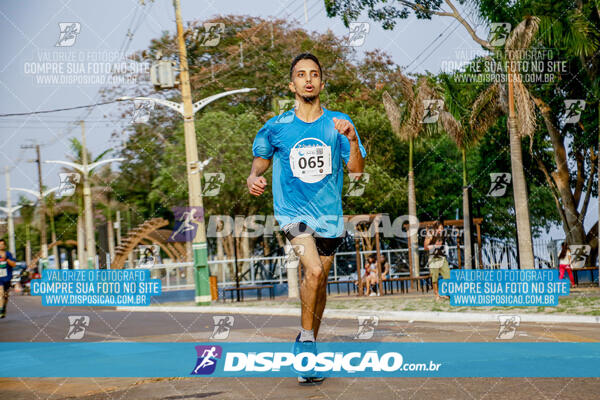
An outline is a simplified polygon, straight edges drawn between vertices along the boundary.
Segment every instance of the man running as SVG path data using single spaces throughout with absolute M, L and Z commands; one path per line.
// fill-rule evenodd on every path
M 11 287 L 12 271 L 16 264 L 15 260 L 12 254 L 6 250 L 6 243 L 4 239 L 0 239 L 0 318 L 5 318 L 6 314 L 6 309 L 8 301 L 10 288 Z
M 254 159 L 247 183 L 250 194 L 257 196 L 263 194 L 268 182 L 263 175 L 273 161 L 273 181 L 272 186 L 275 217 L 293 246 L 304 268 L 304 277 L 300 286 L 301 308 L 301 329 L 296 339 L 295 352 L 303 348 L 315 349 L 315 344 L 326 302 L 327 281 L 334 254 L 343 240 L 344 226 L 341 196 L 343 184 L 343 160 L 350 173 L 363 173 L 366 154 L 352 121 L 346 114 L 329 110 L 321 106 L 319 96 L 324 87 L 321 64 L 313 54 L 303 53 L 294 58 L 291 64 L 289 88 L 295 96 L 296 102 L 295 108 L 271 119 L 259 130 L 253 144 Z M 298 377 L 299 383 L 310 384 L 322 381 L 323 377 Z

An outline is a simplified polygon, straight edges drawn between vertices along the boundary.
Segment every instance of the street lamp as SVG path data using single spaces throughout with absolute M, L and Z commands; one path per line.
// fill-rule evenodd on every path
M 184 111 L 184 107 L 183 103 L 178 103 L 160 98 L 146 97 L 131 97 L 125 96 L 117 99 L 117 101 L 136 100 L 140 100 L 151 101 L 164 106 L 170 108 L 174 110 L 180 114 L 185 118 Z M 210 96 L 192 104 L 194 114 L 203 108 L 210 103 L 216 100 L 226 96 L 235 94 L 240 93 L 246 93 L 257 89 L 253 88 L 243 88 L 224 92 L 214 95 Z
M 181 78 L 182 84 L 182 93 L 183 103 L 178 103 L 160 98 L 144 97 L 122 97 L 117 99 L 118 101 L 133 100 L 139 100 L 152 101 L 158 104 L 170 108 L 184 117 L 184 128 L 189 196 L 189 207 L 203 207 L 203 203 L 200 173 L 211 159 L 199 162 L 194 125 L 194 114 L 210 103 L 225 96 L 252 91 L 256 88 L 245 88 L 227 91 L 207 97 L 192 104 L 187 71 L 187 60 L 184 54 L 185 47 L 180 53 L 182 68 Z M 197 305 L 211 305 L 211 299 L 209 283 L 209 271 L 208 271 L 206 234 L 204 218 L 199 221 L 197 232 L 192 244 L 195 272 L 195 282 L 196 290 L 195 301 Z M 192 175 L 198 174 L 197 178 Z
M 15 243 L 15 238 L 14 225 L 13 214 L 23 206 L 16 206 L 14 207 L 0 207 L 0 211 L 5 213 L 7 216 L 8 231 L 9 241 L 9 250 L 14 257 L 16 257 L 15 252 L 16 252 Z
M 27 193 L 33 195 L 41 204 L 44 198 L 51 193 L 52 193 L 59 189 L 59 187 L 55 187 L 47 190 L 40 193 L 39 191 L 23 188 L 14 188 L 14 187 L 9 190 L 19 191 Z M 42 264 L 41 265 L 40 271 L 46 267 L 46 265 L 48 254 L 48 245 L 46 241 L 46 234 L 40 235 L 41 243 Z M 44 207 L 42 205 L 42 214 L 41 218 L 44 219 L 46 218 Z M 42 229 L 45 229 L 45 223 L 42 223 Z
M 87 150 L 85 146 L 85 134 L 83 134 L 83 139 L 82 143 L 83 149 L 83 164 L 79 164 L 66 161 L 53 160 L 45 161 L 45 163 L 52 164 L 59 164 L 67 166 L 77 170 L 81 172 L 83 176 L 84 215 L 87 253 L 88 263 L 88 269 L 94 269 L 94 265 L 96 256 L 95 245 L 95 238 L 94 234 L 91 192 L 89 180 L 89 174 L 94 168 L 107 163 L 126 160 L 123 158 L 115 158 L 96 162 L 88 165 L 87 162 Z M 83 127 L 83 120 L 82 122 L 82 129 Z

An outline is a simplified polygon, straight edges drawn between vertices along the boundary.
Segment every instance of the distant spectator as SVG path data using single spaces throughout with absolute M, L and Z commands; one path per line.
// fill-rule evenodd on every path
M 429 252 L 428 264 L 436 300 L 440 300 L 438 284 L 439 275 L 441 274 L 444 279 L 450 279 L 450 274 L 449 265 L 447 259 L 447 247 L 445 241 L 444 226 L 442 221 L 436 221 L 433 226 L 433 229 L 429 229 L 424 244 L 424 250 Z
M 559 255 L 559 279 L 563 279 L 565 274 L 565 270 L 568 272 L 570 281 L 572 286 L 576 286 L 575 283 L 571 265 L 571 253 L 567 242 L 565 240 L 562 244 L 561 251 Z

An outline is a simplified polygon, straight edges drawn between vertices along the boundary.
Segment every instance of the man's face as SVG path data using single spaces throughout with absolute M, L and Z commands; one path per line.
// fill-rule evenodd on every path
M 313 100 L 318 97 L 321 91 L 324 87 L 318 65 L 313 60 L 300 60 L 294 67 L 292 74 L 292 79 L 289 85 L 290 90 L 301 97 L 307 102 L 311 102 L 308 100 Z
M 0 251 L 5 251 L 6 247 L 6 243 L 4 241 L 0 241 Z

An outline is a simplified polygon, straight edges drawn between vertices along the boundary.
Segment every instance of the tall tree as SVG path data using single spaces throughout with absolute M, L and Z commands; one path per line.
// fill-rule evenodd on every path
M 408 142 L 409 146 L 408 169 L 408 206 L 409 216 L 417 220 L 417 213 L 413 163 L 413 153 L 414 141 L 427 126 L 423 121 L 425 114 L 425 101 L 435 99 L 436 97 L 433 92 L 427 81 L 427 77 L 421 77 L 415 82 L 404 75 L 400 75 L 401 82 L 400 86 L 401 90 L 401 98 L 404 104 L 402 110 L 391 97 L 388 92 L 383 92 L 383 102 L 394 133 L 401 139 Z M 410 276 L 417 277 L 420 275 L 420 267 L 418 247 L 418 223 L 416 226 L 411 223 L 410 247 L 412 268 Z

